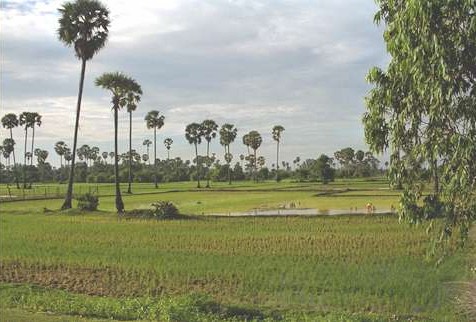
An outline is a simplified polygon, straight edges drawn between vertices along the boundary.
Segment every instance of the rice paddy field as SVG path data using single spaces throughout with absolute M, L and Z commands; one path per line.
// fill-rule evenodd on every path
M 160 321 L 471 321 L 460 309 L 462 286 L 476 278 L 475 237 L 473 232 L 466 248 L 447 256 L 440 265 L 425 256 L 429 245 L 425 226 L 411 226 L 399 223 L 396 214 L 371 215 L 238 217 L 226 217 L 228 212 L 283 208 L 293 203 L 298 208 L 314 208 L 324 210 L 364 210 L 366 203 L 371 202 L 379 209 L 389 209 L 398 205 L 398 193 L 389 189 L 384 180 L 366 181 L 341 181 L 326 185 L 303 183 L 258 183 L 214 184 L 212 189 L 195 190 L 194 183 L 164 184 L 157 190 L 149 185 L 134 185 L 134 195 L 124 195 L 126 210 L 148 208 L 153 201 L 172 200 L 186 217 L 174 220 L 119 219 L 115 212 L 111 185 L 99 185 L 100 206 L 97 212 L 58 211 L 62 200 L 37 195 L 31 190 L 26 200 L 0 202 L 0 321 L 103 321 L 107 320 Z M 84 190 L 96 187 L 83 185 Z M 63 188 L 50 185 L 50 189 Z

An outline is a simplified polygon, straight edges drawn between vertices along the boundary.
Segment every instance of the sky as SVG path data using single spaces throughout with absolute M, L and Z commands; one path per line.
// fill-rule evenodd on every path
M 143 95 L 137 110 L 133 114 L 133 148 L 144 154 L 143 139 L 153 139 L 153 132 L 145 127 L 144 116 L 151 110 L 159 110 L 165 117 L 165 125 L 158 133 L 158 158 L 165 158 L 166 151 L 162 141 L 167 137 L 173 138 L 171 157 L 193 158 L 194 150 L 184 138 L 186 124 L 212 118 L 219 124 L 232 123 L 238 128 L 238 136 L 231 148 L 235 162 L 246 149 L 240 138 L 251 130 L 258 130 L 264 139 L 258 154 L 265 156 L 268 167 L 274 162 L 276 145 L 271 136 L 271 128 L 278 123 L 285 128 L 280 147 L 281 159 L 291 163 L 298 155 L 301 159 L 316 158 L 322 153 L 332 155 L 335 151 L 348 146 L 366 150 L 361 118 L 365 110 L 364 98 L 371 86 L 365 82 L 365 75 L 372 66 L 385 66 L 388 61 L 381 29 L 372 22 L 377 8 L 373 0 L 295 0 L 291 1 L 203 0 L 192 1 L 111 0 L 102 2 L 111 12 L 111 22 L 108 43 L 87 65 L 78 143 L 98 147 L 103 151 L 113 151 L 113 117 L 110 93 L 93 85 L 94 80 L 104 72 L 120 71 L 136 79 L 143 89 Z M 36 132 L 35 145 L 50 151 L 49 162 L 59 166 L 59 157 L 53 151 L 54 143 L 61 140 L 72 146 L 75 110 L 81 65 L 72 49 L 63 45 L 57 38 L 59 8 L 64 1 L 0 0 L 0 44 L 1 48 L 0 85 L 0 117 L 7 113 L 37 112 L 42 115 L 42 125 Z M 128 150 L 128 113 L 121 111 L 119 127 L 119 153 Z M 15 128 L 16 150 L 23 150 L 23 129 Z M 223 149 L 216 138 L 211 145 L 212 152 L 222 157 Z M 10 134 L 1 127 L 0 136 L 1 141 Z M 200 153 L 205 155 L 205 145 L 201 144 Z

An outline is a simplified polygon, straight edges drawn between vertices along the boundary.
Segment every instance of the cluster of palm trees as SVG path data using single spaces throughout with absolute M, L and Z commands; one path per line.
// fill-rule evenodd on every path
M 67 192 L 62 209 L 72 208 L 72 197 L 78 132 L 86 63 L 89 60 L 105 46 L 108 36 L 110 22 L 108 9 L 101 3 L 95 0 L 77 0 L 72 2 L 65 2 L 59 10 L 60 14 L 58 34 L 59 38 L 65 45 L 73 47 L 77 58 L 81 61 L 81 72 L 77 102 L 71 164 Z M 120 191 L 118 169 L 118 113 L 120 109 L 126 107 L 129 114 L 130 124 L 129 136 L 132 132 L 132 112 L 136 109 L 142 94 L 141 86 L 132 78 L 119 72 L 105 73 L 95 80 L 95 85 L 109 91 L 112 97 L 112 108 L 114 112 L 114 156 L 116 192 L 116 209 L 120 214 L 125 210 Z M 131 192 L 131 185 L 129 184 L 128 192 Z M 129 150 L 130 155 L 132 149 L 130 143 Z
M 81 70 L 77 100 L 72 150 L 62 140 L 55 145 L 55 150 L 61 157 L 71 161 L 67 192 L 61 209 L 68 209 L 72 207 L 73 186 L 76 156 L 83 158 L 87 155 L 99 153 L 99 149 L 95 151 L 85 151 L 77 148 L 77 141 L 86 67 L 86 63 L 94 57 L 106 44 L 110 25 L 109 10 L 100 2 L 96 0 L 77 0 L 65 3 L 58 9 L 60 14 L 58 33 L 59 40 L 69 47 L 73 48 L 76 56 L 81 62 Z M 116 192 L 116 208 L 119 213 L 125 211 L 119 184 L 118 151 L 118 114 L 120 109 L 126 108 L 129 115 L 129 178 L 128 193 L 132 193 L 131 187 L 132 177 L 132 112 L 135 111 L 143 93 L 140 85 L 136 80 L 120 72 L 103 73 L 95 81 L 95 85 L 110 92 L 114 118 L 114 168 Z M 210 187 L 210 143 L 217 136 L 218 126 L 213 120 L 205 120 L 201 124 L 195 123 L 189 124 L 186 128 L 186 138 L 189 143 L 195 145 L 197 169 L 200 170 L 200 162 L 198 154 L 198 146 L 203 138 L 207 143 L 206 163 L 207 167 L 207 187 Z M 25 112 L 21 114 L 18 120 L 14 114 L 7 114 L 1 122 L 11 132 L 12 127 L 24 125 L 25 133 L 25 145 L 24 164 L 27 165 L 27 140 L 28 128 L 32 129 L 31 155 L 33 154 L 35 126 L 41 126 L 41 117 L 36 113 Z M 225 160 L 229 166 L 232 159 L 230 144 L 236 139 L 237 129 L 231 124 L 224 124 L 220 130 L 220 142 L 225 150 Z M 155 110 L 149 112 L 145 118 L 147 129 L 154 129 L 154 166 L 157 167 L 157 132 L 164 124 L 164 116 Z M 261 137 L 257 131 L 250 131 L 242 141 L 254 151 L 252 159 L 255 169 L 257 157 L 256 152 L 262 141 Z M 11 134 L 10 141 L 6 142 L 7 150 L 13 152 L 15 165 L 16 161 L 13 147 L 15 143 Z M 168 138 L 163 141 L 169 154 L 173 140 Z M 148 149 L 151 144 L 149 139 L 143 143 Z M 155 176 L 155 186 L 158 186 L 157 176 Z M 278 149 L 280 134 L 282 129 L 277 137 Z M 200 187 L 200 179 L 198 174 L 198 187 Z
M 197 165 L 197 187 L 201 188 L 200 177 L 201 159 L 198 152 L 198 147 L 202 142 L 202 137 L 206 142 L 206 155 L 204 159 L 206 166 L 206 176 L 207 182 L 206 187 L 210 188 L 210 181 L 209 170 L 213 160 L 210 156 L 210 143 L 219 133 L 220 139 L 220 143 L 224 148 L 224 158 L 228 167 L 228 180 L 231 185 L 230 165 L 233 156 L 230 150 L 230 146 L 236 138 L 238 131 L 234 124 L 224 123 L 218 132 L 218 124 L 213 120 L 207 119 L 200 123 L 191 123 L 186 126 L 185 131 L 185 137 L 188 142 L 194 146 L 195 154 L 195 162 Z M 263 141 L 261 134 L 257 131 L 253 130 L 243 136 L 242 141 L 247 147 L 248 156 L 241 155 L 240 158 L 247 161 L 255 179 L 258 166 L 263 166 L 265 162 L 264 156 L 258 156 L 257 152 Z M 277 142 L 277 164 L 279 161 L 279 145 L 284 127 L 280 125 L 275 125 L 272 130 L 273 139 Z M 276 180 L 279 181 L 278 168 L 278 164 L 276 170 Z
M 81 72 L 76 109 L 76 114 L 70 170 L 67 193 L 61 209 L 68 209 L 72 207 L 73 184 L 77 146 L 77 142 L 82 96 L 84 85 L 86 62 L 94 57 L 106 44 L 110 24 L 109 11 L 102 3 L 96 0 L 78 0 L 64 3 L 59 10 L 60 14 L 58 34 L 60 40 L 66 45 L 74 48 L 76 57 L 81 61 Z M 128 193 L 132 193 L 132 112 L 135 111 L 143 93 L 140 85 L 136 80 L 120 72 L 104 73 L 95 80 L 95 85 L 109 91 L 112 97 L 112 108 L 114 112 L 114 160 L 116 192 L 116 209 L 120 214 L 125 210 L 119 186 L 118 151 L 118 113 L 120 109 L 125 107 L 129 115 L 129 176 Z M 164 117 L 157 111 L 150 111 L 146 117 L 147 128 L 154 129 L 154 163 L 156 166 L 156 131 L 164 125 Z M 168 150 L 172 143 L 168 142 Z M 157 177 L 155 183 L 157 188 Z
M 15 151 L 15 145 L 16 143 L 13 137 L 13 129 L 19 126 L 23 127 L 25 133 L 24 140 L 24 151 L 22 172 L 23 180 L 23 187 L 27 189 L 26 168 L 28 165 L 33 166 L 33 156 L 37 156 L 38 160 L 46 160 L 48 153 L 47 151 L 34 148 L 35 138 L 35 128 L 41 126 L 42 122 L 41 120 L 42 116 L 38 113 L 34 112 L 23 112 L 18 116 L 13 113 L 9 113 L 3 116 L 1 120 L 2 126 L 10 132 L 10 138 L 5 138 L 1 149 L 4 157 L 9 159 L 11 154 L 13 157 L 13 164 L 17 188 L 20 188 L 19 181 Z M 29 151 L 28 149 L 28 129 L 32 129 L 31 136 L 31 146 Z

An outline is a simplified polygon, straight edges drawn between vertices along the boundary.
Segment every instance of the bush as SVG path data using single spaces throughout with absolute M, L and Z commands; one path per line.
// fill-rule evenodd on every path
M 98 197 L 92 194 L 88 193 L 82 195 L 77 198 L 78 202 L 78 208 L 82 210 L 91 211 L 96 211 L 99 204 L 99 200 Z
M 165 219 L 177 217 L 179 215 L 179 211 L 178 209 L 172 202 L 168 201 L 160 201 L 153 203 L 150 205 L 154 208 L 152 211 L 153 216 L 158 219 Z

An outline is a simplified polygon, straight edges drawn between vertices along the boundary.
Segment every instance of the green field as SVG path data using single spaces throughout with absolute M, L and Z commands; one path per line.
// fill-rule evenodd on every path
M 398 192 L 389 190 L 387 183 L 380 179 L 370 181 L 355 180 L 338 181 L 325 186 L 319 183 L 304 183 L 284 182 L 277 185 L 275 182 L 266 182 L 257 184 L 248 182 L 241 182 L 230 185 L 223 183 L 214 183 L 211 189 L 196 189 L 196 184 L 192 182 L 162 184 L 159 189 L 154 189 L 153 184 L 134 184 L 133 195 L 122 194 L 126 209 L 147 208 L 156 200 L 170 200 L 177 204 L 180 210 L 186 214 L 199 214 L 224 213 L 235 211 L 245 211 L 257 208 L 271 209 L 281 207 L 293 202 L 298 204 L 300 208 L 314 208 L 323 210 L 336 209 L 348 210 L 357 208 L 360 212 L 365 211 L 365 206 L 369 201 L 379 209 L 389 209 L 392 205 L 396 207 L 398 203 Z M 21 210 L 38 211 L 43 212 L 43 208 L 56 209 L 60 207 L 62 202 L 61 198 L 51 198 L 50 192 L 65 189 L 64 185 L 39 185 L 32 189 L 21 189 L 11 188 L 13 195 L 22 196 L 23 192 L 29 200 L 23 201 L 7 202 L 0 205 L 0 209 L 11 211 Z M 100 196 L 100 210 L 109 211 L 114 211 L 114 186 L 110 184 L 94 185 L 80 184 L 74 189 L 77 193 L 90 191 Z M 0 186 L 5 192 L 6 186 Z M 47 191 L 46 198 L 42 191 Z M 123 185 L 124 192 L 127 185 Z
M 149 185 L 135 185 L 135 195 L 124 195 L 125 209 L 148 208 L 150 203 L 159 200 L 172 200 L 184 214 L 199 215 L 177 220 L 160 221 L 118 218 L 114 211 L 113 198 L 107 185 L 100 186 L 100 210 L 92 213 L 59 212 L 60 199 L 33 200 L 0 203 L 1 234 L 0 305 L 5 321 L 110 319 L 125 320 L 216 321 L 276 320 L 299 321 L 466 321 L 455 301 L 461 291 L 461 282 L 473 279 L 474 258 L 467 255 L 475 251 L 473 235 L 467 248 L 449 256 L 437 267 L 434 260 L 424 260 L 429 240 L 424 226 L 412 227 L 400 223 L 395 215 L 373 215 L 258 217 L 226 218 L 201 215 L 264 208 L 276 208 L 293 201 L 301 207 L 325 209 L 363 209 L 368 201 L 385 210 L 398 203 L 398 193 L 390 190 L 384 181 L 341 181 L 327 186 L 305 183 L 241 183 L 233 185 L 215 184 L 213 189 L 196 191 L 193 183 L 164 184 L 157 191 Z

